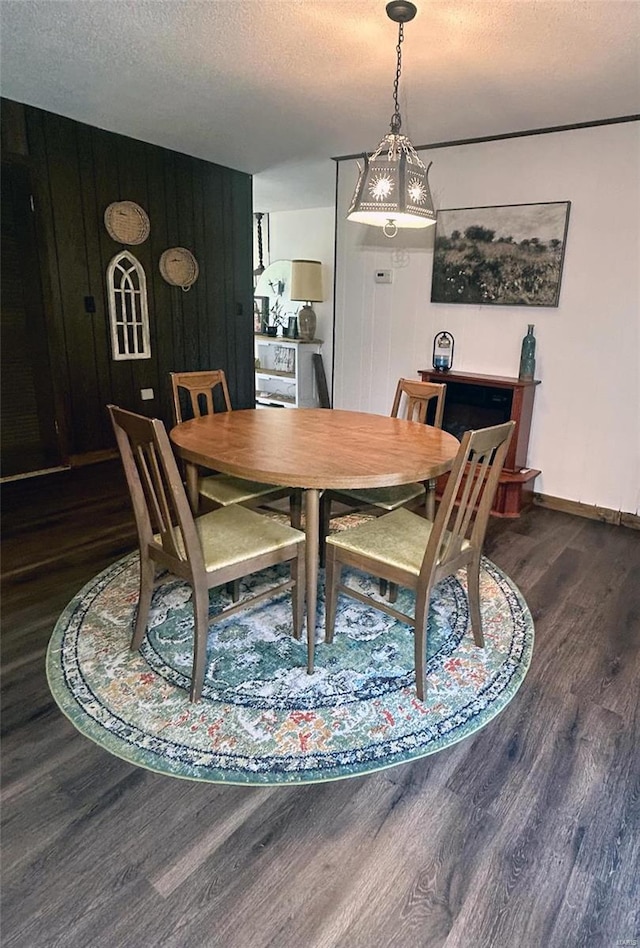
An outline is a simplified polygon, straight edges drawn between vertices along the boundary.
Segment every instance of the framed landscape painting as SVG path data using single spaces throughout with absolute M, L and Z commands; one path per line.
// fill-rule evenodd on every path
M 553 307 L 558 306 L 570 207 L 570 201 L 563 202 L 438 210 L 437 215 L 431 298 L 431 302 L 474 304 L 541 306 Z

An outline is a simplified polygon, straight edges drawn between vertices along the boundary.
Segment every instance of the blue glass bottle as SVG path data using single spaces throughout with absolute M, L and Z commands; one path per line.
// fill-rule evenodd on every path
M 535 360 L 536 340 L 534 334 L 534 325 L 529 323 L 527 334 L 522 340 L 519 376 L 519 380 L 533 380 L 535 369 Z

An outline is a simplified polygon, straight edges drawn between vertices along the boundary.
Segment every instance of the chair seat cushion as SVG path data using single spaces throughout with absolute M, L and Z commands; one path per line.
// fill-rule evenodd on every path
M 196 518 L 196 527 L 201 541 L 206 571 L 221 569 L 260 555 L 289 547 L 304 539 L 304 533 L 239 505 L 230 505 Z
M 243 503 L 261 497 L 265 497 L 271 494 L 281 494 L 284 488 L 276 486 L 220 474 L 205 477 L 200 479 L 198 487 L 200 495 L 222 506 Z
M 378 517 L 363 524 L 340 532 L 327 537 L 327 543 L 359 555 L 368 556 L 378 561 L 403 570 L 418 577 L 433 525 L 431 521 L 402 508 L 388 514 Z M 462 549 L 468 548 L 470 544 L 466 539 L 462 545 Z
M 361 503 L 382 508 L 390 511 L 402 506 L 412 500 L 425 494 L 425 486 L 419 482 L 410 484 L 359 490 L 355 489 L 346 491 L 340 491 L 339 494 Z

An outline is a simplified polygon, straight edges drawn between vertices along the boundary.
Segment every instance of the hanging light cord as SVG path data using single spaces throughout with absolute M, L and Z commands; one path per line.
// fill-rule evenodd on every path
M 404 37 L 403 22 L 399 22 L 398 41 L 396 48 L 397 58 L 397 65 L 394 83 L 394 112 L 391 119 L 390 130 L 392 134 L 399 134 L 402 122 L 398 98 L 399 83 L 401 75 L 401 47 Z

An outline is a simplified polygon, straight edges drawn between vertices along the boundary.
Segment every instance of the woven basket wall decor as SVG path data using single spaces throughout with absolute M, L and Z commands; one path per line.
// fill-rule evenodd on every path
M 160 272 L 165 281 L 174 286 L 179 286 L 185 291 L 189 290 L 198 277 L 199 273 L 199 266 L 193 254 L 188 249 L 181 247 L 174 247 L 163 252 L 160 258 L 159 265 Z
M 141 206 L 131 201 L 118 201 L 110 204 L 106 209 L 104 215 L 104 221 L 106 229 L 112 239 L 122 244 L 133 245 L 141 244 L 148 238 L 150 231 L 150 224 L 148 216 Z

